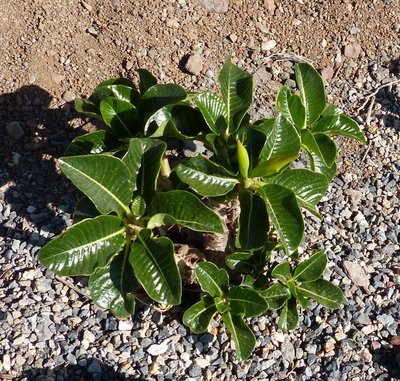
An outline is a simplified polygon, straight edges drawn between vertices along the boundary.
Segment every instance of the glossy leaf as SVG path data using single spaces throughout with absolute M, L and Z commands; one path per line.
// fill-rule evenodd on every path
M 296 301 L 294 298 L 290 298 L 285 304 L 282 311 L 278 321 L 278 328 L 282 330 L 291 330 L 296 328 L 298 324 L 299 320 L 299 316 L 297 308 Z
M 311 165 L 311 169 L 316 172 L 324 175 L 329 183 L 330 183 L 335 176 L 337 171 L 337 167 L 335 162 L 333 163 L 331 167 L 328 167 L 320 157 L 316 154 L 312 152 L 307 152 Z
M 115 92 L 112 91 L 112 88 L 116 86 L 121 85 L 135 90 L 135 86 L 131 80 L 127 78 L 111 78 L 100 83 L 96 88 L 94 92 L 90 97 L 89 100 L 95 104 L 95 105 L 100 106 L 101 101 L 111 96 L 115 97 Z
M 110 132 L 103 130 L 98 130 L 100 131 L 91 132 L 81 136 L 76 137 L 70 144 L 65 151 L 64 156 L 73 156 L 90 154 L 101 153 L 111 149 L 116 148 L 118 144 L 117 142 Z
M 118 318 L 125 318 L 133 314 L 135 309 L 135 299 L 130 293 L 138 289 L 139 285 L 136 279 L 132 268 L 129 262 L 128 257 L 123 250 L 121 253 L 114 257 L 110 263 L 106 266 L 101 268 L 97 268 L 93 274 L 89 277 L 89 286 L 90 294 L 94 302 L 101 308 L 108 309 Z
M 139 105 L 140 111 L 141 116 L 143 120 L 147 120 L 151 116 L 158 110 L 168 105 L 174 104 L 185 99 L 187 95 L 186 91 L 180 86 L 175 84 L 156 84 L 149 88 L 142 96 L 141 101 Z
M 279 283 L 273 285 L 266 290 L 260 292 L 261 296 L 265 298 L 268 303 L 270 309 L 279 309 L 284 305 L 286 301 L 290 299 L 291 295 L 290 290 L 286 286 Z
M 196 334 L 200 334 L 206 332 L 212 318 L 216 314 L 217 310 L 212 298 L 208 296 L 201 298 L 201 300 L 190 307 L 186 310 L 183 316 L 183 323 L 190 328 L 191 331 Z
M 181 181 L 187 184 L 200 195 L 205 196 L 219 196 L 224 195 L 231 191 L 239 181 L 223 168 L 220 166 L 201 156 L 197 156 L 175 166 L 175 171 Z
M 150 298 L 159 303 L 169 304 L 173 305 L 180 304 L 182 291 L 181 277 L 174 258 L 174 249 L 172 241 L 166 237 L 156 238 L 152 238 L 150 230 L 144 228 L 137 236 L 136 241 L 132 242 L 130 256 L 129 260 L 134 270 L 136 277 Z
M 238 221 L 238 231 L 236 239 L 236 243 L 237 247 L 247 250 L 257 249 L 263 247 L 267 239 L 269 228 L 268 215 L 264 200 L 260 197 L 252 192 L 246 191 L 242 191 L 239 193 L 240 213 Z
M 131 199 L 132 184 L 130 179 L 128 167 L 119 159 L 108 155 L 88 155 L 63 157 L 58 160 L 62 171 L 72 182 L 81 191 L 92 200 L 98 210 L 103 214 L 107 214 L 111 212 L 116 212 L 120 217 L 129 212 L 128 205 Z
M 237 139 L 237 150 L 238 162 L 239 172 L 242 176 L 243 178 L 247 178 L 248 176 L 249 166 L 250 164 L 249 155 L 245 147 L 241 141 Z
M 252 270 L 254 266 L 250 263 L 251 258 L 253 257 L 253 253 L 251 252 L 236 252 L 226 256 L 225 259 L 226 265 L 231 269 L 241 271 L 243 272 Z
M 146 210 L 146 203 L 144 199 L 141 195 L 136 195 L 133 199 L 131 205 L 131 210 L 135 217 L 142 217 Z
M 227 120 L 230 131 L 232 133 L 236 131 L 252 102 L 253 90 L 253 80 L 251 75 L 238 67 L 232 64 L 230 59 L 228 58 L 225 63 L 218 76 L 222 97 L 225 103 L 227 111 Z
M 277 172 L 297 158 L 301 147 L 299 134 L 294 125 L 289 122 L 282 114 L 278 114 L 274 120 L 273 126 L 266 133 L 266 140 L 263 148 L 260 154 L 258 165 L 250 172 L 250 177 L 262 177 L 271 175 Z
M 220 233 L 223 234 L 223 227 L 220 219 L 218 215 L 200 201 L 198 197 L 186 191 L 177 190 L 173 191 L 156 193 L 149 207 L 148 214 L 152 216 L 148 223 L 149 229 L 166 225 L 178 224 L 196 231 Z
M 303 130 L 301 136 L 301 141 L 306 150 L 311 153 L 319 157 L 325 165 L 330 168 L 335 163 L 336 157 L 336 144 L 327 136 L 323 134 L 319 133 L 312 133 L 307 130 Z
M 89 218 L 93 218 L 98 216 L 101 214 L 97 209 L 93 203 L 87 196 L 83 196 L 83 197 L 79 199 L 75 208 L 73 215 L 73 222 L 76 223 L 85 219 Z
M 223 100 L 219 95 L 209 92 L 201 92 L 196 96 L 195 101 L 196 105 L 199 109 L 211 131 L 218 135 L 225 133 L 227 126 L 227 118 L 228 116 L 226 106 Z
M 273 277 L 279 280 L 284 283 L 291 277 L 291 268 L 289 263 L 288 262 L 284 262 L 275 266 L 271 273 L 272 277 Z
M 39 262 L 57 274 L 73 276 L 78 275 L 89 275 L 93 273 L 97 267 L 102 267 L 106 265 L 115 253 L 119 251 L 123 245 L 124 241 L 124 228 L 120 219 L 114 216 L 100 216 L 93 219 L 89 219 L 82 221 L 71 227 L 65 232 L 48 243 L 39 251 Z
M 296 196 L 298 205 L 307 209 L 318 215 L 316 206 L 327 191 L 329 184 L 325 175 L 305 169 L 287 169 L 276 176 L 268 178 L 268 183 L 280 185 L 292 191 Z
M 284 86 L 280 91 L 277 98 L 277 111 L 283 115 L 288 121 L 299 129 L 304 129 L 306 126 L 306 113 L 305 108 L 299 96 L 293 95 L 288 87 Z
M 229 303 L 231 309 L 231 313 L 235 315 L 242 315 L 245 317 L 251 317 L 258 316 L 264 312 L 268 309 L 268 304 L 264 298 L 256 291 L 252 289 L 239 286 L 234 287 L 230 288 L 228 293 Z
M 223 296 L 223 289 L 228 286 L 229 282 L 228 274 L 225 269 L 217 267 L 214 263 L 204 261 L 197 264 L 195 268 L 195 273 L 201 287 L 203 291 L 211 295 L 210 296 L 214 297 Z
M 151 136 L 152 138 L 161 137 L 169 137 L 181 139 L 183 140 L 194 137 L 208 130 L 207 126 L 201 114 L 198 110 L 186 105 L 174 105 L 172 106 L 167 106 L 162 108 L 153 114 L 146 122 L 144 130 L 146 136 Z
M 102 117 L 105 123 L 110 127 L 113 132 L 118 138 L 125 137 L 131 137 L 135 135 L 139 132 L 137 124 L 137 111 L 135 107 L 129 102 L 112 97 L 109 97 L 101 101 L 100 105 L 100 109 Z
M 312 125 L 319 117 L 323 112 L 326 106 L 326 97 L 322 78 L 316 70 L 310 65 L 306 63 L 297 63 L 295 66 L 295 71 L 296 81 L 300 92 L 300 96 L 305 107 L 307 125 Z
M 354 120 L 342 114 L 337 115 L 327 116 L 322 118 L 317 122 L 312 130 L 314 132 L 325 133 L 335 135 L 339 135 L 348 137 L 353 138 L 364 144 L 366 143 L 366 139 L 357 122 Z
M 146 202 L 150 201 L 152 197 L 155 193 L 157 181 L 161 165 L 161 161 L 167 146 L 166 143 L 156 139 L 144 138 L 130 138 L 128 150 L 122 160 L 126 165 L 130 172 L 130 179 L 133 186 L 133 190 L 136 190 L 145 198 Z
M 278 233 L 286 252 L 289 254 L 293 253 L 300 245 L 302 241 L 304 232 L 304 226 L 303 217 L 299 208 L 295 194 L 291 190 L 276 184 L 267 184 L 260 191 L 265 201 L 269 217 Z
M 144 69 L 138 69 L 137 71 L 139 75 L 139 89 L 141 94 L 144 94 L 148 89 L 157 84 L 157 80 L 148 70 Z
M 256 342 L 255 336 L 251 330 L 245 322 L 244 322 L 242 317 L 238 315 L 231 315 L 228 311 L 222 315 L 223 322 L 226 326 L 235 344 L 235 349 L 237 358 L 242 361 L 249 357 L 254 349 Z
M 325 252 L 323 250 L 315 252 L 308 260 L 304 261 L 297 266 L 295 270 L 293 279 L 299 282 L 309 282 L 314 281 L 321 277 L 327 265 L 328 260 Z
M 116 99 L 131 103 L 135 105 L 138 103 L 140 96 L 137 90 L 133 87 L 128 86 L 121 84 L 114 84 L 116 85 L 111 85 L 107 87 L 111 90 L 112 94 Z
M 305 296 L 316 301 L 327 308 L 336 309 L 340 308 L 343 303 L 344 297 L 343 293 L 341 289 L 330 282 L 323 279 L 319 279 L 313 282 L 307 282 L 297 285 L 297 289 Z
M 74 107 L 76 111 L 84 114 L 90 117 L 92 117 L 100 120 L 102 119 L 101 114 L 99 107 L 99 106 L 87 99 L 77 98 L 74 101 Z

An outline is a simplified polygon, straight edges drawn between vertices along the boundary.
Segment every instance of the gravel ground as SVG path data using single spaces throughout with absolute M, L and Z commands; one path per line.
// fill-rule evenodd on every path
M 0 95 L 0 126 L 4 135 L 0 142 L 0 278 L 0 379 L 9 380 L 182 380 L 386 380 L 400 380 L 400 246 L 400 190 L 400 90 L 399 39 L 382 43 L 383 48 L 357 58 L 356 52 L 343 49 L 344 63 L 336 61 L 334 74 L 329 72 L 329 65 L 319 66 L 328 82 L 329 98 L 360 121 L 368 139 L 368 146 L 361 146 L 342 139 L 339 172 L 321 206 L 322 222 L 309 218 L 306 247 L 325 247 L 331 261 L 325 276 L 342 287 L 347 299 L 342 310 L 329 311 L 314 305 L 303 314 L 299 328 L 289 334 L 276 330 L 276 314 L 251 320 L 257 339 L 257 348 L 249 360 L 238 364 L 226 331 L 214 322 L 206 334 L 193 336 L 181 322 L 182 311 L 175 309 L 169 314 L 162 314 L 141 304 L 133 320 L 118 321 L 109 314 L 94 307 L 86 297 L 86 279 L 60 279 L 37 264 L 37 252 L 42 245 L 69 225 L 77 195 L 72 186 L 57 170 L 56 161 L 73 137 L 95 127 L 91 121 L 80 119 L 71 108 L 69 94 L 64 94 L 55 102 L 48 91 L 37 85 L 11 86 Z M 269 116 L 272 112 L 270 106 L 279 84 L 293 84 L 293 55 L 288 54 L 278 63 L 279 56 L 267 59 L 260 50 L 250 57 L 238 50 L 237 61 L 255 75 L 257 90 L 254 114 Z M 193 89 L 214 87 L 216 72 L 209 67 L 199 81 L 188 81 Z M 358 33 L 354 24 L 352 36 Z

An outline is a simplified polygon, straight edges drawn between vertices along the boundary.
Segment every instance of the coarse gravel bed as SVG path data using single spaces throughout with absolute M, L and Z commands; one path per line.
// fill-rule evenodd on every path
M 368 140 L 366 147 L 340 139 L 339 171 L 320 207 L 322 222 L 308 216 L 305 249 L 326 248 L 330 263 L 325 276 L 345 290 L 346 302 L 341 310 L 329 311 L 314 304 L 301 315 L 300 327 L 288 333 L 276 329 L 277 315 L 273 313 L 250 320 L 257 339 L 256 349 L 249 360 L 238 363 L 225 329 L 213 321 L 208 334 L 194 335 L 181 323 L 182 311 L 178 308 L 165 315 L 140 302 L 134 319 L 119 321 L 106 311 L 99 310 L 87 299 L 86 278 L 59 278 L 37 263 L 37 251 L 50 239 L 71 224 L 71 216 L 78 195 L 71 184 L 60 174 L 56 162 L 74 136 L 97 127 L 92 120 L 80 118 L 71 107 L 71 98 L 59 89 L 56 100 L 44 85 L 30 84 L 26 77 L 18 86 L 0 84 L 0 127 L 3 135 L 0 141 L 0 205 L 0 379 L 9 380 L 211 380 L 347 380 L 355 381 L 374 380 L 387 381 L 400 379 L 400 265 L 399 261 L 400 181 L 400 41 L 386 39 L 382 50 L 369 48 L 359 57 L 344 56 L 342 64 L 334 57 L 334 73 L 317 57 L 314 61 L 325 76 L 329 98 L 360 122 Z M 256 93 L 254 115 L 270 116 L 272 101 L 280 84 L 293 85 L 293 61 L 297 56 L 288 53 L 269 58 L 259 49 L 250 57 L 237 46 L 237 63 L 255 75 Z M 194 90 L 215 87 L 216 71 L 222 57 L 211 54 L 212 65 L 199 76 L 191 75 L 185 84 Z M 166 63 L 149 64 L 160 73 Z M 178 81 L 184 75 L 168 72 L 169 76 Z M 215 15 L 206 14 L 214 24 L 219 22 Z M 306 57 L 308 52 L 293 48 Z M 114 23 L 103 28 L 114 28 Z

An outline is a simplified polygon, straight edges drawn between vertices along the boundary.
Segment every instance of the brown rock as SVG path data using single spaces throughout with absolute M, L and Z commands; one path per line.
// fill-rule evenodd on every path
M 63 75 L 55 73 L 52 73 L 51 75 L 51 79 L 55 84 L 59 84 L 66 78 Z
M 229 0 L 197 0 L 198 3 L 209 11 L 217 13 L 225 13 L 228 11 L 229 5 Z
M 321 76 L 327 81 L 331 80 L 333 78 L 334 72 L 333 68 L 329 66 L 325 67 L 321 70 Z
M 65 102 L 71 102 L 75 100 L 76 96 L 72 91 L 67 90 L 63 93 L 62 98 Z
M 357 263 L 356 262 L 344 261 L 343 265 L 346 272 L 348 276 L 353 282 L 356 285 L 361 287 L 368 288 L 369 284 L 369 276 L 361 266 Z
M 361 52 L 361 45 L 354 43 L 355 44 L 350 44 L 346 45 L 344 50 L 344 54 L 346 57 L 355 59 L 358 58 Z
M 276 6 L 274 0 L 264 0 L 264 5 L 265 7 L 269 12 L 273 14 L 276 8 Z

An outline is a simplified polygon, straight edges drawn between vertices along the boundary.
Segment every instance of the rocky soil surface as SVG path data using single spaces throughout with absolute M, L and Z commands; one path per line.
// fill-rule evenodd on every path
M 0 379 L 9 380 L 249 380 L 395 380 L 400 378 L 400 229 L 400 0 L 349 1 L 275 0 L 168 0 L 164 1 L 92 0 L 0 0 Z M 145 305 L 139 306 L 137 315 L 130 321 L 117 321 L 109 314 L 94 307 L 87 298 L 85 279 L 65 279 L 57 277 L 37 264 L 37 252 L 42 245 L 69 225 L 77 195 L 72 186 L 57 170 L 56 161 L 74 136 L 96 128 L 92 121 L 77 115 L 72 106 L 75 96 L 88 96 L 100 81 L 113 76 L 135 77 L 135 70 L 141 66 L 150 70 L 163 82 L 176 82 L 194 90 L 215 88 L 217 74 L 228 54 L 238 65 L 255 75 L 256 90 L 253 115 L 273 115 L 272 103 L 281 84 L 292 86 L 294 61 L 306 60 L 314 64 L 325 78 L 330 99 L 359 121 L 368 139 L 366 146 L 340 141 L 339 173 L 321 207 L 323 221 L 309 220 L 306 245 L 325 247 L 331 261 L 326 276 L 342 287 L 347 297 L 343 310 L 331 311 L 313 306 L 303 314 L 299 328 L 289 333 L 276 330 L 276 314 L 251 320 L 257 339 L 257 347 L 252 357 L 241 364 L 237 361 L 226 331 L 215 322 L 205 335 L 192 335 L 181 322 L 181 313 L 162 314 Z

